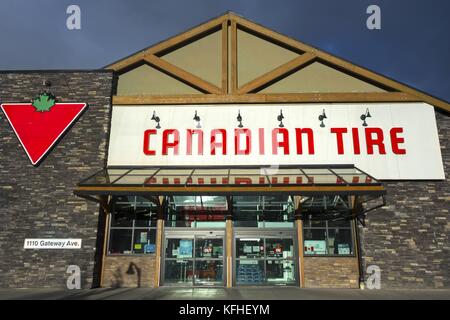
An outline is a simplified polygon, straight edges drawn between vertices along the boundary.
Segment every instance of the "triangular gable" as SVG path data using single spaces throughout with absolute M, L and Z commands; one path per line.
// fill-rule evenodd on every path
M 136 53 L 106 67 L 121 73 L 143 63 L 147 64 L 184 83 L 204 93 L 218 95 L 254 95 L 261 95 L 263 89 L 287 77 L 293 73 L 314 63 L 318 62 L 355 78 L 392 93 L 398 94 L 410 101 L 423 101 L 450 113 L 450 104 L 443 100 L 439 99 L 352 63 L 301 42 L 278 33 L 248 20 L 233 13 L 227 13 L 185 32 Z M 297 53 L 294 58 L 256 77 L 252 80 L 246 79 L 245 84 L 238 80 L 238 29 Z M 217 31 L 221 31 L 221 56 L 222 60 L 220 82 L 220 86 L 216 81 L 212 83 L 198 75 L 192 70 L 187 70 L 170 62 L 170 58 L 165 60 L 164 55 Z

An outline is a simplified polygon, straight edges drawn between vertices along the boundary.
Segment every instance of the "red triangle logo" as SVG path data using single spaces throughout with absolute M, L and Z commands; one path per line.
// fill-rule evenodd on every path
M 49 111 L 43 112 L 36 111 L 36 108 L 30 103 L 4 103 L 1 107 L 21 144 L 25 150 L 32 164 L 37 165 L 56 143 L 60 137 L 64 134 L 83 112 L 88 105 L 84 103 L 56 103 Z

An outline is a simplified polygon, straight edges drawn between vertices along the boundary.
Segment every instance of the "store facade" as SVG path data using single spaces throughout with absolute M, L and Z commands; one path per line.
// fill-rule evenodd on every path
M 230 12 L 163 42 L 150 47 L 99 70 L 0 72 L 0 97 L 4 116 L 1 120 L 1 217 L 4 227 L 0 232 L 1 270 L 0 285 L 10 287 L 65 286 L 68 265 L 79 265 L 83 287 L 118 287 L 195 286 L 218 287 L 288 285 L 306 287 L 357 288 L 364 285 L 371 265 L 381 270 L 381 288 L 448 288 L 450 284 L 449 209 L 449 185 L 445 175 L 449 161 L 449 104 L 268 29 Z M 82 239 L 79 249 L 24 249 L 24 241 L 35 238 Z M 53 136 L 35 131 L 51 113 L 70 106 L 76 108 L 61 126 Z M 21 116 L 27 102 L 40 109 L 39 117 L 33 113 L 34 129 Z M 51 93 L 57 102 L 47 105 Z M 43 91 L 36 104 L 35 95 Z

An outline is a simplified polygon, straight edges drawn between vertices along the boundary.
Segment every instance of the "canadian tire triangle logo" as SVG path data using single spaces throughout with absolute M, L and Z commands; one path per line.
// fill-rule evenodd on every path
M 87 103 L 56 103 L 52 96 L 45 93 L 31 103 L 7 103 L 1 104 L 1 108 L 6 116 L 9 122 L 32 164 L 37 165 L 78 118 L 87 107 Z

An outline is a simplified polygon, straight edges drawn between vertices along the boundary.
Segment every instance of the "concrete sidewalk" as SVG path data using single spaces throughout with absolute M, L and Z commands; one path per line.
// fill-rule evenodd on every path
M 106 300 L 336 300 L 377 300 L 381 299 L 396 300 L 417 300 L 421 299 L 432 300 L 450 300 L 450 290 L 374 290 L 342 289 L 303 289 L 295 287 L 264 287 L 228 288 L 109 288 L 76 290 L 50 289 L 45 288 L 39 289 L 10 289 L 0 288 L 0 300 Z

